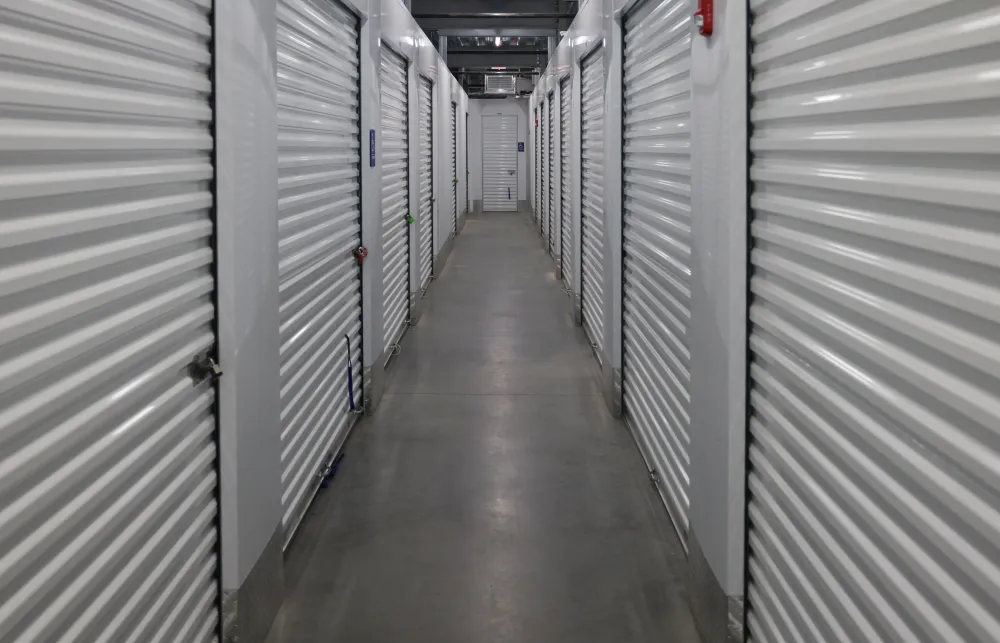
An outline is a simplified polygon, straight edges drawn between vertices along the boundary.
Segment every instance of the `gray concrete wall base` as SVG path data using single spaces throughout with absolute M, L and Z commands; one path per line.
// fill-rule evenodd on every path
M 284 560 L 282 551 L 283 529 L 279 523 L 256 563 L 239 589 L 224 591 L 222 605 L 223 643 L 263 643 L 276 617 L 284 599 Z
M 743 616 L 744 604 L 742 595 L 730 596 L 726 595 L 704 555 L 694 531 L 689 529 L 687 537 L 688 551 L 688 563 L 687 584 L 691 610 L 703 643 L 742 643 L 744 639 L 743 626 Z

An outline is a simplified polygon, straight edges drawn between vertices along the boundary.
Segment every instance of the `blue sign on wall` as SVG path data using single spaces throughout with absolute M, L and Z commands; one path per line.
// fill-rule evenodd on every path
M 525 148 L 525 146 L 524 142 L 518 142 L 518 152 L 524 152 Z
M 375 167 L 376 163 L 375 138 L 375 130 L 370 128 L 369 144 L 370 142 L 370 167 Z

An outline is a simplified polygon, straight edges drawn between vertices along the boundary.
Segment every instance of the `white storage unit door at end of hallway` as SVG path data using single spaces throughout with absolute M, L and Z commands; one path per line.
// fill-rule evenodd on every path
M 484 114 L 482 118 L 483 128 L 483 147 L 482 152 L 484 211 L 517 211 L 517 116 L 491 115 Z
M 321 482 L 321 471 L 356 419 L 350 408 L 351 397 L 360 407 L 361 385 L 361 273 L 352 252 L 361 245 L 359 77 L 358 19 L 334 0 L 280 0 L 277 6 L 278 201 L 282 503 L 286 546 Z M 347 364 L 353 364 L 352 386 L 349 391 Z
M 546 196 L 547 206 L 546 245 L 550 253 L 554 252 L 556 241 L 556 227 L 557 223 L 554 212 L 555 208 L 555 197 L 553 183 L 555 172 L 554 166 L 555 154 L 555 137 L 553 132 L 555 119 L 554 93 L 550 93 L 547 102 L 547 116 L 548 130 L 546 135 L 547 145 L 547 192 Z
M 214 382 L 191 369 L 199 355 L 214 354 L 213 186 L 212 33 L 210 3 L 150 0 L 142 3 L 5 2 L 0 68 L 4 69 L 0 129 L 4 160 L 0 167 L 0 531 L 0 640 L 11 643 L 120 641 L 209 642 L 218 634 L 217 435 Z
M 626 420 L 633 430 L 683 541 L 688 527 L 690 370 L 689 335 L 691 287 L 691 21 L 692 8 L 690 0 L 644 0 L 626 15 L 624 22 L 623 130 L 623 407 Z
M 384 345 L 387 360 L 390 355 L 392 346 L 399 342 L 406 329 L 409 318 L 409 201 L 407 61 L 388 48 L 382 45 L 380 73 L 381 119 L 382 216 L 383 236 L 383 303 Z
M 560 172 L 561 176 L 560 187 L 560 217 L 559 232 L 560 236 L 559 255 L 560 270 L 564 283 L 568 288 L 572 283 L 572 270 L 573 252 L 572 231 L 570 163 L 571 107 L 572 103 L 571 92 L 571 77 L 566 77 L 560 83 Z
M 449 176 L 451 201 L 452 233 L 457 235 L 458 225 L 458 216 L 457 187 L 458 182 L 457 171 L 457 109 L 455 103 L 451 103 L 450 118 L 451 116 L 451 136 L 450 157 L 451 175 Z
M 421 288 L 426 289 L 433 275 L 433 242 L 434 236 L 433 201 L 433 84 L 421 76 L 419 83 L 419 206 Z
M 1000 641 L 1000 136 L 1000 6 L 994 0 L 833 3 L 817 11 L 812 0 L 761 4 L 752 27 L 752 240 L 749 470 L 748 631 L 749 641 L 984 643 Z
M 599 48 L 581 62 L 582 73 L 581 106 L 581 158 L 582 162 L 581 187 L 581 300 L 583 325 L 599 360 L 603 360 L 604 309 L 605 305 L 604 280 L 604 256 L 605 248 L 603 190 L 604 152 L 603 146 L 604 110 L 604 89 L 603 50 Z

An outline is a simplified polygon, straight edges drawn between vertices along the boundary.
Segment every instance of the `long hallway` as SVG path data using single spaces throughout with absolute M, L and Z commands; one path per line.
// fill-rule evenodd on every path
M 610 417 L 599 391 L 597 366 L 581 330 L 572 323 L 566 298 L 526 214 L 479 214 L 470 218 L 441 277 L 431 287 L 424 316 L 403 342 L 403 350 L 390 367 L 386 391 L 378 412 L 355 428 L 336 479 L 319 495 L 290 548 L 286 566 L 286 599 L 268 643 L 391 643 L 557 643 L 698 642 L 681 587 L 685 555 L 626 428 Z

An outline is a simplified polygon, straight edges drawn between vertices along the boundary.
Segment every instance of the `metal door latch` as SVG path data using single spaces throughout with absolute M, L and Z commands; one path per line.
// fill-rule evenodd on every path
M 189 365 L 188 372 L 195 384 L 198 384 L 209 378 L 216 379 L 222 375 L 222 369 L 212 356 L 210 352 L 207 351 L 196 356 Z

